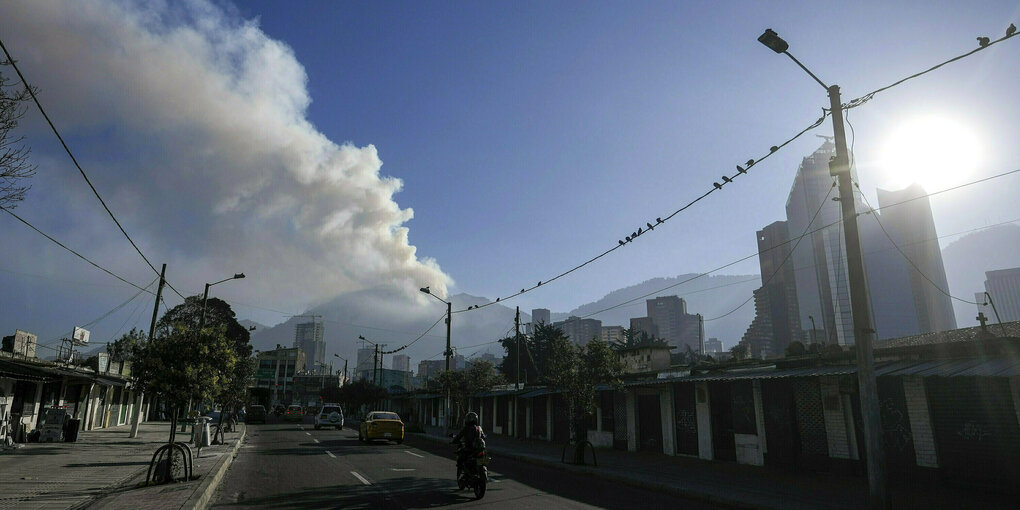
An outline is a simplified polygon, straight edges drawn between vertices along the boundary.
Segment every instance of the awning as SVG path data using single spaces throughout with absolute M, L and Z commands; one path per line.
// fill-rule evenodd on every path
M 44 370 L 23 364 L 4 361 L 0 359 L 0 377 L 23 381 L 36 382 L 44 382 L 53 378 Z
M 532 398 L 545 395 L 562 393 L 565 391 L 549 387 L 545 387 L 529 391 L 521 395 L 520 394 L 520 398 Z
M 126 386 L 127 381 L 123 380 L 106 377 L 99 376 L 95 376 L 94 379 L 98 384 L 109 386 L 122 387 Z

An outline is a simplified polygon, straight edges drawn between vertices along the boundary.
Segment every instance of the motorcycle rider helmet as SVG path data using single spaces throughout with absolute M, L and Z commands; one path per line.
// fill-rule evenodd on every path
M 478 425 L 478 415 L 474 412 L 470 412 L 465 415 L 464 424 L 470 426 Z

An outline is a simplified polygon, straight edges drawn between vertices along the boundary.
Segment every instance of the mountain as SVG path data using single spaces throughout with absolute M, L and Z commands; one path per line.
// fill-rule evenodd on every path
M 359 334 L 372 342 L 385 345 L 382 350 L 390 351 L 411 344 L 399 353 L 410 355 L 413 368 L 423 359 L 442 359 L 446 336 L 444 321 L 446 307 L 437 300 L 417 293 L 410 295 L 401 289 L 371 289 L 342 295 L 307 311 L 305 315 L 322 315 L 327 361 L 342 369 L 343 361 L 333 354 L 347 358 L 349 371 L 355 366 Z M 689 313 L 701 313 L 708 319 L 727 313 L 740 306 L 736 311 L 717 321 L 705 321 L 706 337 L 718 337 L 728 346 L 735 344 L 754 316 L 753 301 L 741 305 L 761 283 L 757 276 L 705 276 L 660 292 L 655 292 L 696 276 L 690 274 L 669 278 L 657 278 L 611 292 L 597 301 L 583 305 L 567 313 L 552 313 L 553 320 L 561 320 L 571 315 L 583 316 L 646 294 L 649 298 L 675 294 L 687 299 Z M 454 312 L 451 330 L 451 344 L 456 352 L 467 357 L 487 352 L 499 355 L 503 352 L 496 340 L 513 333 L 514 308 L 501 304 L 492 304 L 488 298 L 461 293 L 450 297 Z M 293 346 L 295 324 L 312 321 L 310 317 L 295 317 L 273 327 L 257 325 L 251 336 L 254 349 L 261 350 Z M 645 316 L 644 297 L 634 303 L 594 315 L 606 325 L 629 325 L 629 318 Z M 458 313 L 468 306 L 490 304 L 481 309 Z M 521 323 L 531 321 L 530 314 L 521 311 Z M 388 355 L 384 360 L 384 366 L 390 366 Z M 431 326 L 431 331 L 421 336 Z
M 254 321 L 246 319 L 242 319 L 237 322 L 244 327 L 250 330 L 253 328 L 255 328 L 252 332 L 254 335 L 254 331 L 262 330 L 270 327 Z
M 974 299 L 974 293 L 984 291 L 985 271 L 1020 267 L 1020 225 L 1008 224 L 993 227 L 966 235 L 946 246 L 942 252 L 950 294 L 969 301 Z M 976 324 L 977 307 L 973 305 L 953 300 L 954 311 L 957 319 L 958 328 Z
M 571 311 L 569 315 L 584 316 L 633 300 L 632 303 L 599 313 L 593 317 L 602 321 L 603 326 L 618 325 L 629 327 L 629 318 L 647 316 L 645 300 L 661 296 L 678 295 L 686 301 L 688 314 L 701 313 L 706 320 L 704 325 L 706 338 L 718 337 L 727 348 L 737 344 L 754 317 L 754 300 L 745 302 L 761 284 L 760 277 L 756 275 L 722 275 L 697 277 L 697 274 L 685 274 L 669 278 L 654 278 L 632 286 L 613 291 L 597 301 L 583 305 Z M 732 313 L 716 320 L 710 320 L 731 312 Z

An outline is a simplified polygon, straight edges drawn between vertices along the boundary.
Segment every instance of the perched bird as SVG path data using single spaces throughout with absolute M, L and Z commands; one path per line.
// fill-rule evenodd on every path
M 1006 36 L 1008 37 L 1013 35 L 1016 33 L 1017 29 L 1015 25 L 1011 23 L 1007 29 L 1006 30 Z
M 771 146 L 770 148 L 770 152 L 775 152 L 779 150 L 779 147 L 777 146 Z
M 639 236 L 642 232 L 642 228 L 639 227 L 638 231 L 637 229 L 637 233 Z
M 624 238 L 628 241 L 626 242 L 630 242 L 632 239 L 632 238 L 628 236 L 629 237 Z
M 500 300 L 500 299 L 498 296 L 496 299 L 496 302 L 499 302 Z
M 620 240 L 618 240 L 619 245 L 621 245 L 621 246 L 625 244 L 624 241 Z
M 732 182 L 732 179 L 727 176 L 723 175 L 722 178 L 726 183 Z
M 744 164 L 749 167 L 752 166 L 756 162 L 752 159 L 750 159 Z
M 525 290 L 523 287 L 520 292 L 520 293 L 524 293 L 525 291 Z
M 718 182 L 714 182 L 713 184 L 716 189 L 720 189 L 723 187 Z
M 538 284 L 537 282 L 536 287 L 541 285 L 543 283 L 540 281 L 538 281 Z
M 736 167 L 739 173 L 743 174 L 747 172 L 746 171 L 742 166 L 738 165 Z
M 663 221 L 662 219 L 657 217 L 656 220 L 657 220 L 657 224 L 662 223 Z
M 652 223 L 646 222 L 646 225 L 649 230 L 652 230 L 654 227 L 650 224 Z
M 977 37 L 976 39 L 978 40 L 980 48 L 981 47 L 987 47 L 990 43 L 990 39 L 987 37 Z

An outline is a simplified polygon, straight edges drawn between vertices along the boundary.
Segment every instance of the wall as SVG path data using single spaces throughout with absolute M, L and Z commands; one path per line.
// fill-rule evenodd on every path
M 698 426 L 698 441 L 699 457 L 708 460 L 713 460 L 714 456 L 713 450 L 711 422 L 710 396 L 707 382 L 699 382 L 695 384 L 696 402 L 696 415 Z
M 907 411 L 911 429 L 917 465 L 921 467 L 937 468 L 939 466 L 927 397 L 923 378 L 916 376 L 908 376 L 902 378 L 903 387 L 907 406 Z

